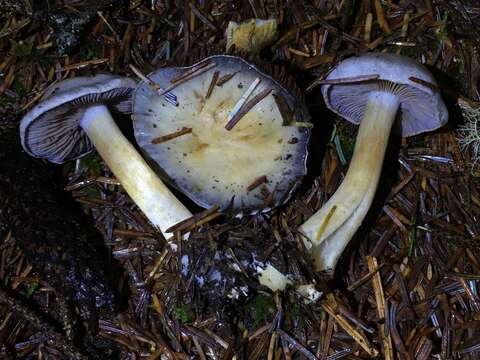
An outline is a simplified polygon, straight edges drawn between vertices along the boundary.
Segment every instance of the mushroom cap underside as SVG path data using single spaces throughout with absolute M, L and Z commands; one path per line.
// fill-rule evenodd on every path
M 92 77 L 79 77 L 65 80 L 50 87 L 45 94 L 41 102 L 29 111 L 22 119 L 20 126 L 20 135 L 23 148 L 33 157 L 45 158 L 54 163 L 61 163 L 78 158 L 88 153 L 93 149 L 93 145 L 80 127 L 80 122 L 86 109 L 92 104 L 104 104 L 120 113 L 131 113 L 131 93 L 137 82 L 130 78 L 104 74 L 100 74 Z
M 337 83 L 322 85 L 322 91 L 326 104 L 331 110 L 347 120 L 355 124 L 360 123 L 370 94 L 374 91 L 390 91 L 398 95 L 400 102 L 399 114 L 401 134 L 406 137 L 437 129 L 446 124 L 448 120 L 448 112 L 440 94 L 436 81 L 430 72 L 422 65 L 410 58 L 401 55 L 381 53 L 369 53 L 361 56 L 349 58 L 343 61 L 328 74 L 326 80 L 338 80 Z
M 248 213 L 278 205 L 288 198 L 306 172 L 307 145 L 310 134 L 310 129 L 296 126 L 296 122 L 308 122 L 309 117 L 304 105 L 292 97 L 281 85 L 239 57 L 220 55 L 207 58 L 191 67 L 181 68 L 164 68 L 150 74 L 150 79 L 163 88 L 170 86 L 172 80 L 192 69 L 201 67 L 207 63 L 215 64 L 212 68 L 175 87 L 171 92 L 177 97 L 179 107 L 174 106 L 156 93 L 145 83 L 140 84 L 133 97 L 133 113 L 135 136 L 145 155 L 164 178 L 183 192 L 199 205 L 206 208 L 218 204 L 223 210 L 231 206 L 237 212 Z M 261 81 L 248 99 L 247 103 L 266 89 L 271 89 L 270 93 L 249 110 L 230 131 L 225 128 L 230 113 L 240 98 L 258 77 Z M 157 144 L 155 140 L 183 129 L 190 129 L 186 134 Z M 290 109 L 285 120 L 285 112 L 281 113 L 276 102 L 280 97 Z M 217 71 L 218 82 L 210 91 L 212 80 Z M 234 75 L 221 86 L 217 86 L 220 81 Z

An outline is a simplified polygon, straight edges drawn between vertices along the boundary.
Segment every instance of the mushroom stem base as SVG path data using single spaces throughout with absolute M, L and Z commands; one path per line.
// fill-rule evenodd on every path
M 379 180 L 390 133 L 400 103 L 394 94 L 379 91 L 370 94 L 358 132 L 353 156 L 345 178 L 333 196 L 324 204 L 322 208 L 300 227 L 300 231 L 306 236 L 305 245 L 309 248 L 314 260 L 317 271 L 328 271 L 333 273 L 339 257 L 361 224 L 371 205 Z
M 126 191 L 151 222 L 165 234 L 165 230 L 175 224 L 192 216 L 188 209 L 180 202 L 176 198 L 158 177 L 122 133 L 115 123 L 107 108 L 101 104 L 87 109 L 80 124 L 94 145 L 97 151 Z

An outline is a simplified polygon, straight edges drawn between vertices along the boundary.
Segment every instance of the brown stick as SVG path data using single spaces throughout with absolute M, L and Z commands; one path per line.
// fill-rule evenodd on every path
M 183 128 L 173 133 L 162 136 L 152 139 L 151 143 L 154 144 L 159 144 L 176 138 L 183 135 L 187 134 L 192 133 L 192 128 L 188 128 L 184 127 Z
M 230 121 L 225 125 L 225 129 L 230 131 L 253 107 L 267 96 L 274 89 L 268 88 L 262 91 L 246 103 L 244 105 Z
M 219 205 L 215 205 L 210 208 L 198 214 L 193 215 L 193 216 L 178 223 L 172 226 L 166 230 L 167 233 L 171 233 L 185 230 L 193 226 L 199 226 L 204 224 L 206 219 L 212 220 L 214 218 L 221 215 L 221 213 L 218 213 Z
M 216 66 L 216 63 L 209 63 L 205 66 L 203 66 L 199 68 L 197 68 L 193 71 L 188 71 L 188 74 L 185 73 L 181 75 L 181 76 L 171 80 L 171 83 L 174 79 L 176 81 L 171 85 L 162 91 L 159 95 L 163 95 L 169 92 L 181 84 L 191 79 L 196 76 L 200 75 L 206 72 L 212 68 Z
M 204 62 L 190 69 L 175 77 L 170 80 L 171 83 L 174 84 L 183 80 L 199 71 L 204 68 L 212 65 L 212 62 Z
M 318 79 L 312 82 L 306 89 L 306 91 L 311 91 L 315 86 L 320 85 L 326 85 L 345 84 L 362 82 L 376 80 L 381 76 L 378 74 L 371 74 L 369 75 L 364 75 L 355 77 L 351 77 L 332 79 Z
M 434 84 L 433 84 L 421 79 L 413 77 L 409 77 L 409 81 L 410 80 L 413 82 L 417 83 L 426 87 L 434 91 L 438 91 L 439 90 L 437 86 Z
M 267 182 L 267 178 L 266 175 L 263 175 L 254 180 L 247 188 L 247 192 L 249 192 L 255 189 L 262 184 L 266 183 Z
M 207 99 L 209 99 L 218 80 L 220 71 L 215 71 L 212 77 L 212 79 L 209 86 L 207 93 L 205 97 Z

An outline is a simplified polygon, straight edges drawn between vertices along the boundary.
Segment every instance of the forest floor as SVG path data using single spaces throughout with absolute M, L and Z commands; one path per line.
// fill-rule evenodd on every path
M 225 1 L 203 0 L 119 0 L 0 0 L 0 127 L 16 129 L 23 115 L 33 107 L 52 84 L 67 78 L 105 72 L 134 77 L 130 63 L 146 74 L 160 67 L 190 65 L 208 55 L 225 51 L 227 22 L 254 19 L 276 19 L 279 28 L 276 40 L 249 60 L 257 64 L 266 64 L 302 93 L 313 120 L 308 175 L 290 202 L 268 213 L 239 218 L 215 213 L 208 222 L 190 224 L 190 242 L 177 241 L 176 253 L 138 210 L 96 153 L 64 165 L 45 165 L 53 172 L 61 171 L 66 197 L 74 199 L 102 235 L 113 261 L 123 270 L 117 275 L 122 306 L 96 314 L 79 326 L 98 341 L 90 348 L 72 338 L 71 329 L 77 326 L 75 305 L 44 279 L 18 245 L 14 231 L 0 225 L 0 357 L 34 359 L 99 358 L 132 359 L 370 359 L 478 359 L 480 355 L 480 186 L 476 144 L 464 147 L 467 125 L 480 120 L 480 8 L 476 0 L 237 0 Z M 348 168 L 358 129 L 327 110 L 318 88 L 305 90 L 314 80 L 323 78 L 340 60 L 370 51 L 396 53 L 414 58 L 432 70 L 449 111 L 449 124 L 435 132 L 391 141 L 375 200 L 366 220 L 343 255 L 333 279 L 316 272 L 297 239 L 297 228 L 336 191 Z M 301 281 L 314 284 L 323 297 L 309 304 L 292 288 L 275 293 L 257 283 L 251 273 L 231 270 L 254 252 L 277 263 L 284 272 Z M 223 281 L 200 281 L 216 270 Z M 199 213 L 202 209 L 183 199 L 192 211 Z M 248 289 L 237 297 L 228 295 L 243 288 Z

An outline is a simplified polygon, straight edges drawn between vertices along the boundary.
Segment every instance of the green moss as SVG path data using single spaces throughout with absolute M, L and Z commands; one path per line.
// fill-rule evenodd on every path
M 246 310 L 251 314 L 253 322 L 252 324 L 253 328 L 256 328 L 272 318 L 276 308 L 274 300 L 272 296 L 261 294 L 257 294 L 251 301 L 247 303 Z
M 80 167 L 83 169 L 93 173 L 93 175 L 99 176 L 101 173 L 101 166 L 100 159 L 95 155 L 97 154 L 89 154 L 81 159 L 80 162 Z
M 39 284 L 38 282 L 34 282 L 28 285 L 27 290 L 26 296 L 27 298 L 31 298 L 39 288 Z
M 174 317 L 181 321 L 183 323 L 190 323 L 195 319 L 195 315 L 189 304 L 182 304 L 179 306 L 174 308 L 173 313 Z

